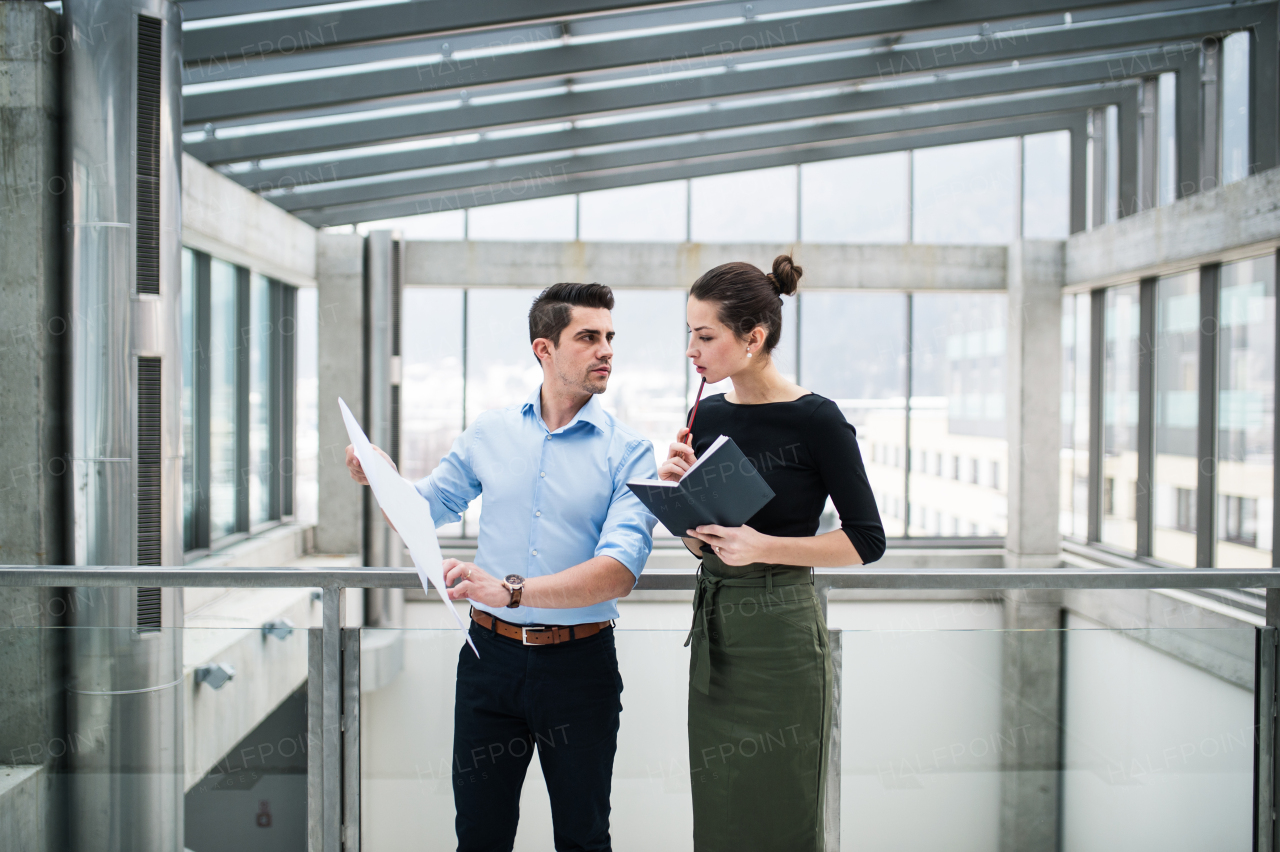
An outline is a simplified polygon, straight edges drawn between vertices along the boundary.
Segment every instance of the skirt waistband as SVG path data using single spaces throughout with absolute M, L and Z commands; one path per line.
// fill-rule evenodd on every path
M 695 593 L 693 620 L 684 645 L 689 647 L 695 632 L 700 632 L 702 640 L 696 648 L 697 657 L 691 677 L 691 686 L 706 694 L 710 692 L 710 664 L 708 611 L 714 609 L 721 588 L 764 588 L 767 595 L 772 595 L 775 586 L 813 585 L 813 568 L 766 563 L 752 563 L 745 566 L 728 566 L 713 554 L 704 554 L 699 568 Z

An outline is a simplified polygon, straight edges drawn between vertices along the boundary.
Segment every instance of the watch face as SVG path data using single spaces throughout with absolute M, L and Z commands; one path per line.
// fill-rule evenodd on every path
M 506 576 L 505 580 L 508 584 L 515 585 L 522 585 L 524 582 L 524 578 L 517 574 L 510 574 Z

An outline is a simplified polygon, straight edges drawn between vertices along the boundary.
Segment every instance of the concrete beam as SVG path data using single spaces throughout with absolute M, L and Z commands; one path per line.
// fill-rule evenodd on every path
M 366 424 L 364 408 L 364 238 L 359 235 L 320 233 L 317 240 L 318 327 L 319 439 L 318 472 L 319 501 L 315 545 L 319 553 L 363 553 L 363 488 L 350 479 L 345 466 L 345 447 L 350 443 L 336 400 L 341 395 L 362 424 Z
M 183 154 L 182 200 L 183 244 L 289 284 L 304 286 L 316 286 L 316 229 L 205 165 L 188 154 Z
M 1072 235 L 1066 245 L 1065 285 L 1103 286 L 1195 267 L 1202 263 L 1251 256 L 1273 250 L 1280 245 L 1280 169 L 1273 169 L 1231 184 L 1184 198 L 1165 206 L 1147 210 L 1085 233 Z
M 596 281 L 618 288 L 688 288 L 705 270 L 729 261 L 747 261 L 767 269 L 776 255 L 789 252 L 805 269 L 804 285 L 807 290 L 828 289 L 979 291 L 1002 291 L 1006 285 L 1006 248 L 1002 246 L 882 245 L 643 243 L 407 241 L 405 286 L 470 287 L 546 286 L 559 281 Z
M 1063 243 L 1054 241 L 1022 241 L 1009 246 L 1008 271 L 1008 313 L 1006 377 L 1006 431 L 1008 442 L 1008 528 L 1005 543 L 1011 559 L 1058 559 L 1060 536 L 1058 526 L 1060 418 L 1061 315 L 1063 270 Z

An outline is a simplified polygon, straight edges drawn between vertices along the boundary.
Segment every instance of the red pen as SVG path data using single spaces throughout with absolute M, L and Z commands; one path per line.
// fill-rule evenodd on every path
M 706 384 L 705 376 L 701 382 L 697 395 L 695 399 L 695 403 L 690 413 L 686 428 L 688 429 L 690 433 L 687 437 L 691 438 L 691 433 L 692 425 L 696 416 L 698 406 L 701 396 Z

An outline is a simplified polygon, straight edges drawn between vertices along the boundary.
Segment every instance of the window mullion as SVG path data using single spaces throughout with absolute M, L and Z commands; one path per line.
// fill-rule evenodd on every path
M 1218 393 L 1218 337 L 1220 264 L 1210 264 L 1200 268 L 1200 323 L 1197 454 L 1199 458 L 1197 482 L 1196 531 L 1196 567 L 1213 567 L 1216 562 L 1216 484 L 1218 432 L 1217 423 Z
M 1155 446 L 1155 365 L 1156 314 L 1158 278 L 1145 278 L 1140 282 L 1139 297 L 1137 469 L 1135 488 L 1136 556 L 1151 556 L 1153 551 L 1153 493 Z

